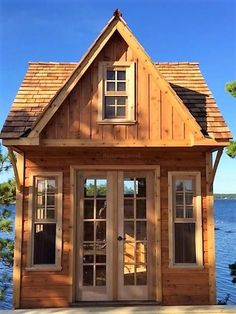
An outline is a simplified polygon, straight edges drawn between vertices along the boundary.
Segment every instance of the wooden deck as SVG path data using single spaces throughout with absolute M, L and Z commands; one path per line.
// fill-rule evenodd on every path
M 195 314 L 205 314 L 232 313 L 236 314 L 236 306 L 221 306 L 215 305 L 217 306 L 138 306 L 100 307 L 88 307 L 66 308 L 42 309 L 31 309 L 11 310 L 7 310 L 0 312 L 3 314 L 41 314 L 77 314 L 111 314 L 109 313 L 118 314 L 131 314 L 135 313 L 142 314 Z

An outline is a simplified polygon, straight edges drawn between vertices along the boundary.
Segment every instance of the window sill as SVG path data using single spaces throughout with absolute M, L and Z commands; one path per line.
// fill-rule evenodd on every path
M 117 124 L 128 125 L 126 124 L 132 125 L 137 123 L 137 121 L 135 120 L 119 120 L 103 119 L 105 120 L 98 121 L 95 123 L 103 125 L 113 124 Z
M 26 267 L 25 270 L 28 271 L 41 271 L 39 272 L 44 271 L 61 271 L 62 269 L 61 265 L 60 267 L 56 266 L 50 266 L 46 265 L 48 266 L 38 266 Z
M 170 263 L 169 268 L 176 269 L 184 269 L 188 270 L 186 269 L 191 270 L 200 269 L 204 269 L 204 266 L 203 265 L 191 264 L 171 264 Z

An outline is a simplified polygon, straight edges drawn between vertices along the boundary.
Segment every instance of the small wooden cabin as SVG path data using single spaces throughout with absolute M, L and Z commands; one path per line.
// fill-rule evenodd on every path
M 229 142 L 231 134 L 200 71 L 197 63 L 188 62 L 160 63 L 153 62 L 134 36 L 121 16 L 117 10 L 79 63 L 34 62 L 30 64 L 1 132 L 4 146 L 8 146 L 15 172 L 17 187 L 14 266 L 14 308 L 62 307 L 81 302 L 116 301 L 154 302 L 165 305 L 214 304 L 216 300 L 215 285 L 214 220 L 212 187 L 216 169 L 223 149 Z M 212 152 L 216 152 L 216 159 L 212 158 Z M 12 152 L 16 152 L 17 163 Z

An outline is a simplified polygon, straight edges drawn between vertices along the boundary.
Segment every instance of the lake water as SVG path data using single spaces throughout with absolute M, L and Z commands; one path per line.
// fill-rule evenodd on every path
M 232 277 L 230 276 L 230 272 L 228 268 L 228 264 L 236 262 L 236 200 L 215 200 L 215 227 L 218 229 L 215 231 L 216 237 L 216 266 L 217 272 L 216 276 L 217 286 L 217 299 L 219 300 L 225 298 L 226 294 L 229 293 L 230 297 L 228 304 L 236 304 L 236 284 L 231 283 Z M 6 296 L 6 300 L 3 302 L 0 301 L 0 309 L 8 309 L 12 308 L 12 284 L 8 290 Z M 4 268 L 0 263 L 0 275 L 4 269 Z M 12 207 L 12 220 L 14 213 L 14 207 Z M 12 270 L 8 270 L 8 274 L 12 275 Z M 11 236 L 13 237 L 13 233 Z

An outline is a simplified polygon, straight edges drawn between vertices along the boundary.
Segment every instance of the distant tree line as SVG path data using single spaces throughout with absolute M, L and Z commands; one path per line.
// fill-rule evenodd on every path
M 226 194 L 216 193 L 215 195 L 214 193 L 214 198 L 217 199 L 236 199 L 236 194 Z

